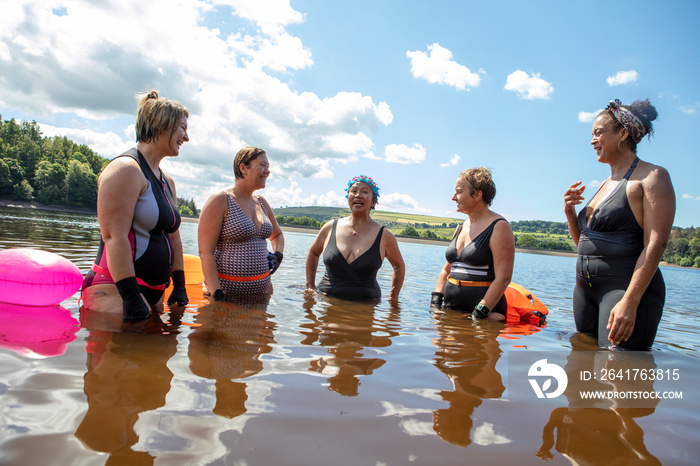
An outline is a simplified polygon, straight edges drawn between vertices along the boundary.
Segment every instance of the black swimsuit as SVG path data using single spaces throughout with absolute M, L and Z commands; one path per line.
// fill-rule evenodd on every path
M 134 211 L 131 228 L 128 236 L 131 247 L 135 274 L 142 293 L 151 306 L 157 303 L 163 295 L 171 276 L 173 260 L 173 251 L 169 234 L 178 230 L 181 220 L 173 195 L 168 184 L 161 175 L 160 179 L 155 176 L 143 156 L 136 148 L 132 148 L 118 157 L 130 157 L 138 163 L 146 179 L 148 187 L 138 198 Z M 107 258 L 108 252 L 101 236 L 95 261 L 84 279 L 82 289 L 84 290 L 93 284 L 114 283 L 108 269 Z
M 377 300 L 381 298 L 381 291 L 376 278 L 377 272 L 381 267 L 383 262 L 380 252 L 380 245 L 384 227 L 382 226 L 372 246 L 360 256 L 349 264 L 337 247 L 336 240 L 336 234 L 337 218 L 333 224 L 330 239 L 326 248 L 323 253 L 323 260 L 326 268 L 326 272 L 318 286 L 318 290 L 329 296 L 352 300 Z
M 577 221 L 581 233 L 579 237 L 576 282 L 574 293 L 574 315 L 577 331 L 598 337 L 599 346 L 609 346 L 607 324 L 613 307 L 620 301 L 628 287 L 637 262 L 644 247 L 644 231 L 635 218 L 627 199 L 626 184 L 640 159 L 636 158 L 625 175 L 610 195 L 600 203 L 588 222 L 586 216 L 588 205 L 579 212 Z M 621 342 L 618 346 L 629 349 L 646 350 L 652 346 L 661 317 L 665 298 L 665 283 L 658 267 L 639 304 L 632 336 L 625 342 Z
M 450 278 L 463 281 L 484 282 L 492 282 L 495 278 L 493 255 L 490 248 L 490 240 L 496 223 L 506 219 L 498 218 L 492 222 L 489 226 L 464 247 L 458 256 L 456 247 L 457 239 L 464 225 L 460 225 L 445 253 L 446 259 L 451 265 Z M 488 290 L 488 286 L 458 286 L 448 281 L 445 286 L 444 293 L 444 305 L 449 308 L 467 312 L 471 312 L 484 296 Z M 507 311 L 507 304 L 504 296 L 502 296 L 492 311 L 505 315 Z

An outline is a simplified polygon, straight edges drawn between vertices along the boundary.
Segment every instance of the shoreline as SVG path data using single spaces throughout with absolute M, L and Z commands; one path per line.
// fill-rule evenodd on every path
M 96 215 L 96 210 L 84 207 L 76 207 L 61 205 L 48 205 L 33 201 L 22 201 L 16 200 L 0 199 L 0 207 L 17 208 L 23 208 L 33 210 L 38 210 Z M 577 257 L 577 252 L 558 251 L 554 250 L 531 248 L 522 248 L 516 247 L 514 252 L 521 253 L 556 256 L 563 257 Z M 410 237 L 395 235 L 399 242 L 439 245 L 448 245 L 450 240 L 443 240 L 415 237 Z M 280 225 L 283 231 L 299 233 L 311 233 L 316 234 L 320 229 L 313 227 L 307 227 L 295 225 Z M 181 216 L 181 221 L 188 223 L 198 223 L 198 217 L 189 217 Z M 695 267 L 685 267 L 675 264 L 671 264 L 661 261 L 659 265 L 669 267 L 677 267 L 691 269 Z
M 97 214 L 96 210 L 85 207 L 70 206 L 62 205 L 49 205 L 40 203 L 36 201 L 25 201 L 5 199 L 0 199 L 0 207 L 17 208 L 21 208 L 33 210 L 38 210 L 69 213 L 90 214 L 95 215 Z

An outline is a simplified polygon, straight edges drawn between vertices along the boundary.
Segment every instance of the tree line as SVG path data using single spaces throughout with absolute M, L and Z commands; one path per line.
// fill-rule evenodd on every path
M 24 201 L 37 201 L 44 204 L 84 207 L 95 209 L 97 198 L 97 178 L 109 161 L 92 150 L 84 144 L 80 145 L 65 137 L 43 137 L 38 123 L 23 121 L 19 123 L 12 119 L 3 121 L 0 115 L 0 198 L 7 198 Z M 200 212 L 192 199 L 177 198 L 177 207 L 182 215 L 197 216 Z
M 43 137 L 40 128 L 35 121 L 18 123 L 13 119 L 3 121 L 0 115 L 0 197 L 26 201 L 37 200 L 42 203 L 95 208 L 97 196 L 97 177 L 108 161 L 83 144 L 79 145 L 65 137 Z
M 679 265 L 685 267 L 693 267 L 700 268 L 700 228 L 695 228 L 691 226 L 690 228 L 684 228 L 674 227 L 671 232 L 666 250 L 663 255 L 662 260 L 669 263 Z

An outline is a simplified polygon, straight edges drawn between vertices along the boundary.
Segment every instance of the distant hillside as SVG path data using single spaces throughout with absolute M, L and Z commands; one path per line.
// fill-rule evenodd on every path
M 382 211 L 373 211 L 371 217 L 397 235 L 449 240 L 462 219 Z M 520 247 L 546 249 L 562 251 L 573 251 L 573 243 L 568 234 L 568 228 L 565 222 L 530 221 L 510 222 L 516 238 L 516 245 Z M 292 225 L 299 225 L 318 228 L 324 223 L 333 219 L 347 216 L 350 212 L 348 208 L 309 206 L 307 207 L 290 207 L 274 209 L 277 221 L 281 224 Z

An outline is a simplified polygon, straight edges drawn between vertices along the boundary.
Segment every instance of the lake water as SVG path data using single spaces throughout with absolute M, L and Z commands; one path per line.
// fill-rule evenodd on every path
M 263 465 L 544 464 L 697 464 L 700 432 L 699 376 L 700 358 L 700 270 L 661 267 L 667 284 L 667 302 L 653 351 L 643 354 L 646 366 L 665 371 L 669 379 L 651 383 L 654 389 L 682 390 L 683 399 L 648 402 L 633 407 L 622 402 L 602 402 L 583 406 L 571 393 L 583 384 L 570 375 L 571 368 L 632 367 L 624 354 L 595 348 L 588 339 L 575 334 L 571 307 L 575 258 L 516 253 L 514 280 L 531 291 L 551 310 L 546 327 L 473 321 L 460 313 L 429 310 L 430 294 L 444 260 L 445 245 L 399 243 L 408 270 L 398 307 L 347 302 L 304 293 L 304 262 L 314 235 L 286 232 L 285 259 L 272 281 L 276 290 L 268 303 L 205 304 L 198 287 L 188 287 L 191 303 L 181 312 L 167 312 L 140 333 L 120 331 L 119 322 L 81 313 L 77 295 L 47 313 L 0 304 L 0 464 L 212 464 Z M 97 247 L 99 231 L 95 216 L 0 208 L 0 248 L 33 247 L 59 253 L 87 272 Z M 562 396 L 538 400 L 526 375 L 517 375 L 543 356 L 567 366 L 568 387 Z M 185 253 L 196 254 L 196 224 L 183 223 L 181 230 Z M 392 271 L 386 262 L 378 277 L 386 298 Z M 669 380 L 675 369 L 681 381 Z

